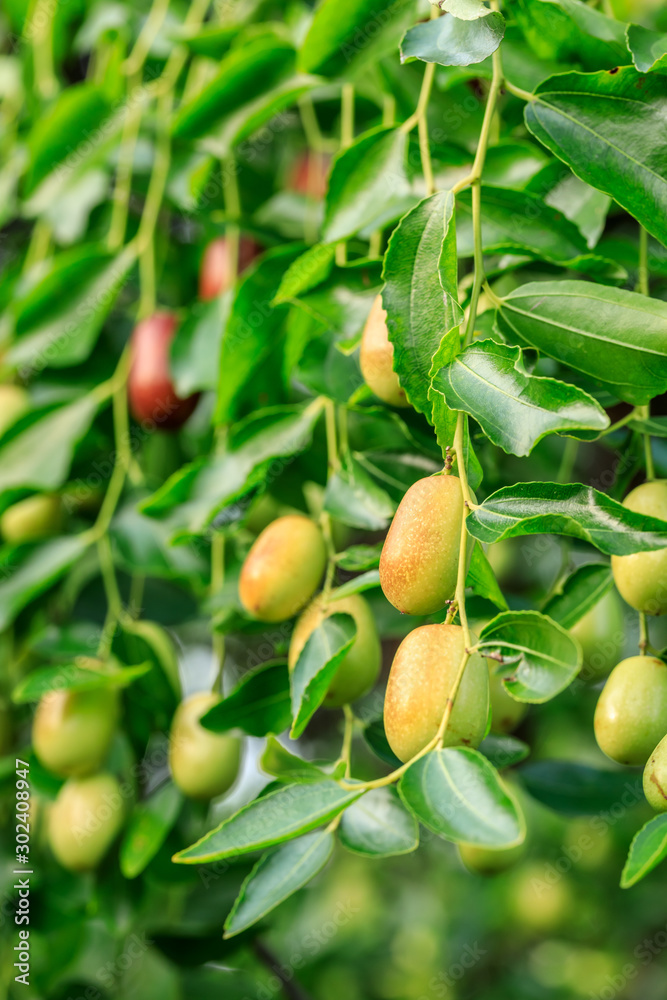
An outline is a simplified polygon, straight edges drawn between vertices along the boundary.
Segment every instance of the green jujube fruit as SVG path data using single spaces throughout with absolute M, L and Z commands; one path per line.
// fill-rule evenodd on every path
M 583 652 L 583 668 L 579 675 L 580 679 L 594 681 L 607 675 L 617 662 L 625 641 L 625 632 L 622 607 L 616 593 L 612 590 L 593 606 L 569 631 L 580 642 Z
M 466 869 L 472 873 L 487 876 L 494 875 L 513 867 L 525 853 L 525 842 L 507 849 L 495 850 L 462 843 L 458 845 L 459 856 Z
M 337 600 L 324 601 L 321 595 L 312 602 L 297 621 L 291 640 L 288 657 L 288 670 L 293 671 L 302 650 L 311 633 L 328 617 L 337 613 L 346 613 L 354 617 L 357 633 L 353 643 L 341 662 L 329 686 L 323 703 L 325 707 L 338 707 L 356 700 L 372 688 L 378 678 L 381 662 L 381 646 L 372 612 L 366 600 L 357 593 Z
M 32 746 L 39 760 L 48 770 L 61 777 L 83 776 L 98 771 L 107 757 L 119 718 L 118 693 L 107 688 L 97 688 L 92 690 L 71 691 L 67 690 L 55 690 L 43 696 L 37 706 L 32 729 Z
M 6 509 L 0 517 L 0 533 L 5 542 L 15 544 L 30 541 L 49 536 L 58 532 L 62 523 L 62 508 L 60 498 L 52 494 L 38 494 L 17 502 Z
M 239 769 L 241 750 L 241 743 L 238 738 L 225 733 L 218 734 L 204 728 L 200 723 L 201 717 L 220 700 L 217 694 L 202 692 L 188 698 L 180 704 L 174 715 L 170 734 L 169 761 L 173 779 L 178 788 L 189 798 L 205 800 L 215 798 L 225 793 L 235 781 Z
M 0 436 L 21 416 L 30 408 L 29 394 L 23 387 L 9 383 L 0 385 Z
M 621 661 L 611 673 L 602 691 L 595 710 L 594 724 L 595 734 L 599 747 L 607 756 L 621 764 L 632 766 L 644 765 L 658 743 L 667 731 L 667 665 L 657 658 L 649 656 L 634 656 Z
M 116 778 L 111 773 L 100 773 L 83 778 L 71 778 L 62 786 L 50 811 L 48 827 L 48 837 L 51 849 L 60 864 L 71 871 L 80 872 L 93 870 L 99 865 L 120 830 L 124 820 L 125 808 L 122 790 Z
M 654 749 L 646 764 L 643 777 L 643 788 L 647 801 L 656 812 L 667 812 L 667 734 Z
M 459 478 L 452 475 L 437 475 L 418 480 L 406 492 L 393 519 L 382 550 L 379 569 L 382 589 L 388 600 L 402 613 L 413 615 L 427 615 L 442 609 L 448 600 L 453 599 L 456 586 L 464 505 Z
M 636 553 L 624 556 L 612 556 L 611 561 L 615 584 L 623 599 L 636 610 L 652 615 L 661 615 L 667 612 L 667 547 L 653 551 Z M 632 490 L 623 502 L 623 506 L 634 512 L 662 519 L 667 521 L 667 480 L 659 480 L 644 483 Z
M 391 749 L 404 763 L 415 756 L 437 733 L 465 651 L 464 632 L 459 625 L 435 624 L 420 626 L 409 633 L 398 648 L 389 674 L 384 709 L 385 732 Z M 468 660 L 444 735 L 444 747 L 461 745 L 477 748 L 485 735 L 489 708 L 489 674 L 486 660 L 478 654 L 472 654 Z
M 311 599 L 323 575 L 327 560 L 326 546 L 320 528 L 310 519 L 301 515 L 287 515 L 277 519 L 262 531 L 252 546 L 244 562 L 239 579 L 239 594 L 241 602 L 248 613 L 261 621 L 276 622 L 292 617 Z

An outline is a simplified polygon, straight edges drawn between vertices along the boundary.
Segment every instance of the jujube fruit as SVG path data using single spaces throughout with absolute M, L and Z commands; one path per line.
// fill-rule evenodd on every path
M 667 612 L 667 547 L 655 551 L 641 552 L 623 556 L 612 556 L 611 561 L 615 584 L 623 599 L 636 610 L 652 615 L 660 615 Z M 644 483 L 632 490 L 623 502 L 623 506 L 634 512 L 662 519 L 667 521 L 667 480 L 659 480 Z
M 117 693 L 107 688 L 97 688 L 90 690 L 56 690 L 44 695 L 37 706 L 32 729 L 32 742 L 34 750 L 41 763 L 49 770 L 62 777 L 79 776 L 89 774 L 99 769 L 106 759 L 118 723 L 119 709 Z
M 170 371 L 170 347 L 178 325 L 175 315 L 164 311 L 158 311 L 138 324 L 134 329 L 131 339 L 131 364 L 128 383 L 128 394 L 131 413 L 138 422 L 148 422 L 166 430 L 177 430 L 189 417 L 197 405 L 198 393 L 183 399 L 176 394 Z
M 427 615 L 442 609 L 448 600 L 453 599 L 456 586 L 464 505 L 459 478 L 452 475 L 438 475 L 418 480 L 406 491 L 390 527 L 382 550 L 379 569 L 382 589 L 388 600 L 402 613 L 413 615 Z
M 398 648 L 389 674 L 384 707 L 384 721 L 386 736 L 393 752 L 404 762 L 415 756 L 437 733 L 465 651 L 464 632 L 460 626 L 435 624 L 420 626 L 409 633 Z M 476 748 L 485 735 L 489 708 L 489 675 L 485 659 L 475 652 L 468 660 L 444 735 L 443 746 L 461 745 Z
M 60 498 L 54 494 L 37 494 L 9 506 L 0 517 L 0 532 L 5 542 L 15 544 L 47 537 L 58 532 L 62 525 L 62 507 Z
M 124 818 L 124 804 L 121 789 L 116 778 L 111 773 L 99 773 L 85 778 L 71 778 L 62 786 L 50 811 L 49 818 L 49 842 L 54 855 L 65 868 L 77 872 L 88 871 L 97 867 L 107 852 L 122 826 Z
M 297 156 L 290 171 L 287 181 L 288 189 L 318 200 L 322 199 L 326 195 L 328 184 L 328 175 L 331 159 L 330 155 L 305 151 Z
M 381 663 L 381 646 L 372 612 L 366 600 L 358 594 L 326 602 L 320 594 L 298 619 L 291 640 L 288 657 L 289 671 L 293 671 L 302 650 L 313 631 L 328 617 L 337 613 L 346 613 L 354 618 L 357 630 L 354 641 L 342 660 L 329 686 L 323 704 L 328 707 L 336 707 L 353 702 L 372 688 L 377 679 Z
M 321 530 L 313 521 L 303 515 L 287 515 L 277 519 L 261 532 L 250 549 L 242 567 L 239 580 L 239 597 L 246 611 L 260 621 L 277 622 L 291 617 L 304 607 L 313 595 L 323 575 L 327 560 L 327 551 Z
M 489 686 L 491 709 L 491 730 L 497 733 L 507 734 L 512 732 L 524 718 L 528 708 L 527 704 L 517 701 L 507 692 L 501 676 L 495 672 L 498 664 L 489 660 Z
M 571 634 L 577 638 L 583 649 L 583 668 L 579 676 L 583 679 L 592 681 L 607 675 L 617 661 L 624 644 L 625 636 L 622 607 L 614 591 L 610 591 L 570 629 Z
M 541 932 L 557 929 L 570 917 L 575 902 L 571 884 L 564 875 L 556 881 L 546 879 L 546 863 L 532 862 L 521 866 L 513 875 L 513 880 L 508 892 L 508 901 L 514 916 L 523 926 Z
M 646 764 L 643 777 L 643 788 L 647 801 L 656 812 L 667 812 L 667 736 L 665 736 L 655 748 L 651 754 Z
M 210 241 L 204 251 L 201 262 L 199 274 L 199 298 L 203 301 L 210 301 L 229 289 L 234 284 L 234 270 L 232 258 L 232 243 L 227 237 L 223 236 Z M 261 248 L 252 238 L 242 235 L 239 239 L 238 250 L 238 275 L 243 272 L 261 252 Z
M 202 692 L 189 697 L 179 705 L 175 713 L 170 732 L 169 761 L 173 779 L 178 788 L 188 797 L 206 800 L 218 797 L 228 790 L 235 781 L 239 769 L 241 746 L 240 740 L 225 733 L 218 734 L 204 728 L 200 722 L 201 717 L 221 699 L 213 693 Z
M 595 734 L 599 747 L 608 757 L 624 765 L 644 765 L 655 747 L 667 731 L 667 665 L 657 658 L 648 656 L 635 656 L 623 660 L 613 669 L 602 691 L 595 710 L 594 724 Z
M 398 376 L 393 369 L 394 347 L 389 339 L 385 312 L 380 294 L 374 300 L 363 330 L 360 349 L 360 365 L 362 374 L 366 383 L 376 396 L 392 406 L 403 407 L 409 406 L 405 391 L 400 385 Z
M 513 867 L 525 853 L 525 842 L 510 848 L 495 850 L 462 843 L 458 845 L 459 856 L 464 865 L 470 872 L 486 876 L 494 875 Z
M 29 409 L 30 402 L 29 395 L 25 389 L 20 386 L 9 383 L 0 385 L 0 436 L 24 413 Z

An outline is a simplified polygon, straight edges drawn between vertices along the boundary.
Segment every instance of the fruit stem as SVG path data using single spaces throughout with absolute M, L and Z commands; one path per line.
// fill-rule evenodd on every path
M 108 250 L 113 251 L 118 250 L 124 242 L 128 216 L 135 148 L 138 137 L 143 107 L 140 99 L 141 77 L 139 73 L 131 75 L 128 81 L 125 112 L 119 152 L 114 191 L 112 199 L 112 212 L 107 242 Z
M 636 287 L 636 291 L 646 296 L 650 296 L 649 283 L 648 246 L 648 231 L 640 224 L 639 231 L 639 252 L 638 279 Z
M 345 723 L 342 747 L 340 756 L 337 763 L 345 762 L 345 777 L 350 779 L 351 773 L 351 753 L 352 743 L 355 721 L 355 717 L 353 711 L 349 705 L 345 704 L 343 708 Z
M 650 644 L 649 639 L 647 617 L 645 612 L 639 612 L 639 650 L 642 655 L 647 655 L 647 650 Z
M 350 147 L 354 140 L 354 107 L 355 95 L 354 84 L 344 82 L 341 93 L 341 127 L 340 148 L 341 152 Z M 345 241 L 336 245 L 335 258 L 337 266 L 344 266 L 347 262 L 347 245 Z

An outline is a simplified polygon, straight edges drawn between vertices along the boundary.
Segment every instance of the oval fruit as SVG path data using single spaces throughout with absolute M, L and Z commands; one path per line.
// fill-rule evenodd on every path
M 392 406 L 405 407 L 410 406 L 405 392 L 400 385 L 398 376 L 393 369 L 394 347 L 389 339 L 385 312 L 380 294 L 375 298 L 363 330 L 360 349 L 360 365 L 362 374 L 366 383 L 376 396 Z
M 454 598 L 458 568 L 462 521 L 464 506 L 460 480 L 452 475 L 437 475 L 419 480 L 410 487 L 402 499 L 388 532 L 382 551 L 380 562 L 380 582 L 385 596 L 402 613 L 413 615 L 427 615 L 442 609 L 448 600 Z
M 6 509 L 0 518 L 0 532 L 5 542 L 15 544 L 43 538 L 58 532 L 62 524 L 62 507 L 60 498 L 53 494 L 38 494 L 17 502 Z
M 508 694 L 501 677 L 494 671 L 498 664 L 487 660 L 489 667 L 489 685 L 491 709 L 491 730 L 497 733 L 509 734 L 518 726 L 525 716 L 528 708 L 527 704 L 517 701 Z
M 29 409 L 30 404 L 29 395 L 25 389 L 20 386 L 9 383 L 0 385 L 0 436 L 22 415 Z
M 552 931 L 562 926 L 567 920 L 571 920 L 575 899 L 571 883 L 565 875 L 556 874 L 555 880 L 549 868 L 554 867 L 544 862 L 532 862 L 523 865 L 511 876 L 513 880 L 511 885 L 508 889 L 507 898 L 512 914 L 521 925 L 539 932 Z
M 594 681 L 606 676 L 617 662 L 625 643 L 625 633 L 622 607 L 615 592 L 611 590 L 570 629 L 571 634 L 579 640 L 583 651 L 583 667 L 578 679 Z
M 261 621 L 276 622 L 292 617 L 308 602 L 313 595 L 323 575 L 327 560 L 327 551 L 321 530 L 313 521 L 302 515 L 287 515 L 277 519 L 261 532 L 252 546 L 243 564 L 239 580 L 239 597 L 246 611 Z
M 218 797 L 229 789 L 237 777 L 240 760 L 241 744 L 238 738 L 224 734 L 216 734 L 204 728 L 200 723 L 201 717 L 221 699 L 213 693 L 203 692 L 190 697 L 181 703 L 175 712 L 170 735 L 169 758 L 171 772 L 174 782 L 183 793 L 191 798 L 207 800 Z
M 611 561 L 615 584 L 624 600 L 636 610 L 652 615 L 660 615 L 667 612 L 667 547 L 656 551 L 640 552 L 625 556 L 612 556 Z M 667 520 L 667 480 L 658 480 L 644 483 L 632 490 L 623 502 L 623 506 L 635 512 Z
M 210 301 L 229 289 L 234 284 L 234 270 L 232 258 L 232 245 L 229 239 L 223 236 L 210 241 L 204 251 L 200 267 L 199 278 L 199 298 L 203 301 Z M 239 237 L 238 256 L 238 274 L 242 273 L 263 250 L 252 238 L 243 235 Z
M 110 773 L 99 773 L 85 778 L 71 778 L 62 786 L 50 811 L 49 818 L 49 842 L 54 855 L 65 868 L 77 872 L 92 870 L 97 867 L 108 850 L 123 824 L 124 810 L 122 791 L 116 778 Z
M 287 184 L 288 189 L 318 200 L 323 199 L 327 192 L 329 167 L 331 160 L 330 155 L 305 151 L 297 156 L 288 177 Z
M 336 600 L 325 602 L 321 595 L 306 609 L 297 621 L 291 640 L 288 657 L 289 671 L 293 671 L 299 656 L 308 638 L 324 619 L 336 613 L 348 613 L 354 618 L 357 629 L 355 640 L 340 664 L 330 684 L 323 703 L 327 707 L 338 707 L 356 700 L 372 688 L 378 678 L 381 662 L 381 646 L 372 612 L 366 600 L 358 594 Z
M 393 752 L 404 762 L 415 756 L 437 734 L 464 652 L 464 633 L 460 625 L 422 625 L 409 633 L 398 648 L 390 671 L 385 698 L 384 719 L 386 736 Z M 489 709 L 489 674 L 485 659 L 474 653 L 468 660 L 444 736 L 443 746 L 463 745 L 476 748 L 485 736 Z
M 41 763 L 50 771 L 62 777 L 83 776 L 99 769 L 107 757 L 118 721 L 119 709 L 117 693 L 107 688 L 77 691 L 57 690 L 44 695 L 37 706 L 32 729 L 32 742 L 34 750 Z
M 610 758 L 624 765 L 644 765 L 658 743 L 667 731 L 667 665 L 657 658 L 648 656 L 634 656 L 621 661 L 611 673 L 602 691 L 596 707 L 594 722 L 595 735 L 600 749 Z
M 168 430 L 178 429 L 192 413 L 198 400 L 198 394 L 182 399 L 176 394 L 170 371 L 170 346 L 177 328 L 177 319 L 173 314 L 163 311 L 158 311 L 138 324 L 134 329 L 131 339 L 131 364 L 128 383 L 128 395 L 131 412 L 135 419 Z
M 513 867 L 525 852 L 525 842 L 507 849 L 495 850 L 462 843 L 457 846 L 461 860 L 469 872 L 486 876 L 494 875 Z
M 643 788 L 647 801 L 656 812 L 667 812 L 667 736 L 665 736 L 655 748 L 646 764 L 643 777 Z

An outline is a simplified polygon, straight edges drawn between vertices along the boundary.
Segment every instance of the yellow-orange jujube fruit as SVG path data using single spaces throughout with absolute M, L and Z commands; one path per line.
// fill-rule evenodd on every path
M 380 294 L 374 301 L 363 330 L 360 349 L 360 366 L 365 382 L 375 395 L 391 406 L 406 407 L 410 405 L 393 367 L 394 347 L 389 339 L 385 312 Z

